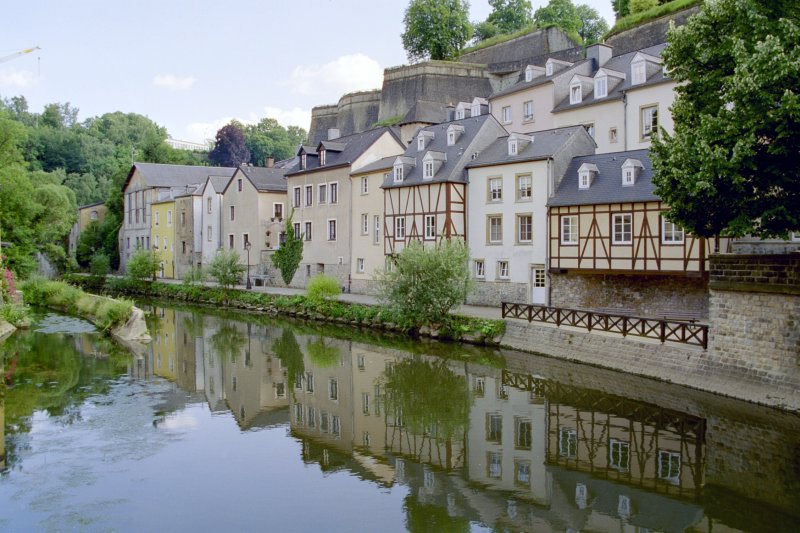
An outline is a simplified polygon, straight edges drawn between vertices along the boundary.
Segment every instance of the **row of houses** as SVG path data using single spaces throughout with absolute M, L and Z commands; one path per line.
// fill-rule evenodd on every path
M 661 64 L 662 45 L 616 56 L 608 45 L 588 46 L 585 59 L 575 63 L 550 58 L 542 65 L 526 65 L 516 82 L 493 94 L 450 105 L 441 116 L 419 101 L 398 124 L 341 137 L 335 129 L 315 146 L 300 146 L 294 158 L 266 167 L 212 168 L 135 163 L 124 188 L 125 220 L 119 235 L 122 267 L 137 247 L 156 248 L 163 258 L 163 277 L 182 277 L 190 266 L 206 264 L 219 247 L 235 250 L 260 274 L 270 274 L 272 252 L 280 246 L 285 216 L 292 214 L 293 232 L 304 240 L 303 260 L 291 285 L 303 288 L 312 276 L 322 273 L 335 276 L 348 292 L 374 293 L 373 275 L 413 240 L 432 246 L 444 239 L 463 238 L 470 248 L 472 274 L 477 283 L 470 303 L 493 305 L 508 301 L 586 308 L 617 307 L 643 314 L 661 313 L 670 307 L 704 315 L 707 310 L 707 257 L 730 246 L 726 239 L 697 239 L 662 216 L 667 207 L 655 194 L 648 148 L 657 128 L 672 131 L 671 108 L 675 84 Z

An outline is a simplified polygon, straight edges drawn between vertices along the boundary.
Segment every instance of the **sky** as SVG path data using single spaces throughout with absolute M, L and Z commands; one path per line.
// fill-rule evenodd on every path
M 200 142 L 213 138 L 218 129 L 233 118 L 252 124 L 267 116 L 277 119 L 283 126 L 298 125 L 308 130 L 312 106 L 335 103 L 346 92 L 381 88 L 383 69 L 408 63 L 400 38 L 407 0 L 303 0 L 296 2 L 269 0 L 228 0 L 224 2 L 204 0 L 29 0 L 13 2 L 6 0 L 0 3 L 5 23 L 0 38 L 0 57 L 37 45 L 42 49 L 0 64 L 0 98 L 25 95 L 31 111 L 40 112 L 47 103 L 67 102 L 80 109 L 79 120 L 116 111 L 141 113 L 166 128 L 172 138 Z M 473 0 L 470 4 L 470 20 L 482 21 L 492 12 L 487 0 Z M 610 0 L 585 0 L 612 25 L 614 18 Z M 532 0 L 534 10 L 548 1 Z

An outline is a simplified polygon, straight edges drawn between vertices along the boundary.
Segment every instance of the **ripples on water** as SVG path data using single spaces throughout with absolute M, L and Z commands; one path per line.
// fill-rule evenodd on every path
M 1 348 L 7 386 L 0 414 L 0 530 L 141 530 L 400 531 L 795 531 L 800 529 L 800 423 L 795 416 L 647 380 L 528 355 L 452 345 L 417 343 L 347 330 L 248 318 L 235 319 L 204 311 L 154 307 L 153 343 L 133 356 L 80 320 L 51 314 L 40 318 L 32 331 L 15 333 Z

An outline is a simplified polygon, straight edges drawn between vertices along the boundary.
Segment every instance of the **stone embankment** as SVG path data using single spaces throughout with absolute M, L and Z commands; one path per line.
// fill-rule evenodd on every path
M 0 341 L 4 340 L 8 336 L 17 329 L 12 325 L 6 321 L 0 318 Z

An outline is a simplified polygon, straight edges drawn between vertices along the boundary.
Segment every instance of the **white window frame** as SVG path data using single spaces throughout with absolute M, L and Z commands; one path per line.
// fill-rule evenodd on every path
M 235 206 L 230 206 L 230 221 L 235 221 Z
M 657 463 L 658 465 L 658 478 L 669 483 L 676 485 L 680 484 L 680 479 L 682 464 L 681 455 L 680 453 L 666 450 L 659 450 Z M 677 473 L 674 475 L 669 475 L 673 473 L 673 463 L 677 463 Z M 666 472 L 663 467 L 664 465 L 664 459 L 666 459 L 667 465 Z
M 465 110 L 462 108 L 458 108 L 456 109 L 455 118 L 456 120 L 460 120 L 465 118 Z
M 474 271 L 476 279 L 485 279 L 485 260 L 481 259 L 475 259 L 474 262 Z
M 305 187 L 305 191 L 304 206 L 307 207 L 313 206 L 313 185 L 306 185 Z
M 167 212 L 167 226 L 171 226 L 172 224 L 172 212 L 173 211 L 169 210 Z
M 497 278 L 501 280 L 505 280 L 510 279 L 510 261 L 503 259 L 505 260 L 498 260 L 497 265 Z
M 559 455 L 563 457 L 572 458 L 576 458 L 578 446 L 577 432 L 574 428 L 561 427 L 559 433 Z
M 534 120 L 534 103 L 532 99 L 527 101 L 523 102 L 523 121 L 529 122 Z
M 293 207 L 300 207 L 302 199 L 302 194 L 300 185 L 295 187 L 293 187 Z M 209 201 L 210 203 L 210 198 Z
M 509 139 L 508 144 L 508 155 L 511 156 L 518 155 L 518 141 L 515 139 Z
M 374 229 L 373 244 L 380 244 L 380 240 L 381 220 L 380 215 L 374 215 L 373 219 L 374 221 Z
M 591 182 L 591 170 L 584 170 L 579 172 L 579 189 L 589 189 Z
M 594 98 L 602 98 L 607 97 L 608 94 L 607 89 L 608 85 L 607 80 L 608 80 L 607 76 L 600 76 L 595 78 L 594 83 Z
M 313 223 L 310 221 L 305 221 L 303 224 L 304 233 L 302 234 L 305 241 L 311 241 L 313 237 Z M 299 237 L 299 231 L 298 233 L 298 239 Z
M 360 273 L 364 273 L 365 271 L 365 262 L 364 258 L 357 258 L 357 272 Z
M 397 183 L 403 182 L 404 176 L 404 170 L 402 165 L 395 165 L 393 169 L 393 180 L 396 184 Z
M 503 218 L 502 214 L 494 214 L 490 215 L 487 215 L 487 244 L 502 244 L 503 240 Z M 493 232 L 493 229 L 498 230 Z
M 523 174 L 516 176 L 517 186 L 516 190 L 517 194 L 517 201 L 528 201 L 532 200 L 532 174 Z M 527 187 L 523 187 L 524 180 L 527 184 Z
M 532 214 L 528 213 L 516 214 L 517 243 L 524 244 L 528 244 L 532 243 L 533 239 L 533 225 Z M 523 219 L 527 219 L 527 237 L 525 240 L 523 237 Z
M 207 198 L 207 213 L 209 213 L 209 215 L 212 211 L 212 198 Z
M 578 215 L 562 215 L 560 219 L 560 241 L 561 245 L 577 245 L 579 241 L 579 234 L 578 229 L 579 219 Z
M 635 167 L 624 167 L 622 170 L 622 186 L 633 186 L 635 182 Z
M 502 123 L 505 124 L 510 124 L 512 121 L 512 110 L 511 106 L 504 106 L 501 110 Z
M 318 204 L 323 204 L 327 203 L 327 184 L 325 183 L 320 183 L 322 184 L 318 184 Z
M 612 245 L 628 245 L 632 244 L 633 228 L 633 213 L 617 213 L 612 215 Z
M 420 134 L 417 138 L 417 147 L 418 151 L 421 151 L 425 149 L 425 140 L 424 136 Z
M 394 239 L 405 239 L 405 217 L 396 217 L 394 220 Z
M 235 236 L 233 233 L 229 233 L 231 234 L 228 234 L 228 249 L 233 250 L 235 246 Z M 166 249 L 166 245 L 165 243 L 165 247 Z
M 631 63 L 631 85 L 636 85 L 640 84 L 645 83 L 646 79 L 646 60 L 639 60 Z
M 593 139 L 595 139 L 596 130 L 595 129 L 595 124 L 593 123 L 585 123 L 587 124 L 583 124 L 584 128 L 589 136 Z
M 621 472 L 627 472 L 630 468 L 630 442 L 622 441 L 610 437 L 609 442 L 609 466 L 614 469 Z M 624 456 L 625 461 L 622 461 Z
M 369 231 L 369 215 L 365 213 L 361 215 L 361 235 L 368 235 Z
M 369 192 L 369 176 L 365 176 L 361 178 L 361 195 L 367 195 Z
M 213 226 L 209 225 L 207 227 L 207 241 L 210 242 L 212 241 L 212 227 Z
M 640 107 L 640 141 L 649 141 L 653 133 L 658 128 L 659 104 L 651 104 Z
M 526 68 L 525 73 L 525 82 L 528 82 L 532 81 L 533 77 L 533 69 L 529 68 Z
M 432 179 L 434 174 L 433 169 L 434 169 L 434 165 L 433 161 L 425 161 L 423 164 L 423 179 Z
M 338 182 L 330 182 L 328 188 L 328 203 L 332 205 L 338 204 Z
M 671 222 L 665 218 L 662 217 L 662 243 L 666 245 L 677 245 L 685 243 L 685 230 L 677 224 Z
M 337 225 L 337 219 L 328 219 L 326 224 L 327 232 L 327 240 L 333 242 L 337 241 L 337 234 L 338 230 Z
M 502 202 L 503 197 L 502 193 L 503 185 L 503 178 L 499 176 L 488 177 L 488 202 Z M 494 185 L 499 185 L 498 187 L 494 187 Z
M 424 218 L 425 229 L 424 230 L 424 238 L 427 240 L 435 240 L 436 236 L 436 215 L 425 215 Z
M 456 132 L 453 130 L 451 130 L 447 132 L 447 146 L 451 146 L 455 145 L 456 139 Z
M 320 166 L 324 166 L 326 163 L 326 151 L 325 149 L 321 149 L 318 154 L 319 158 L 319 162 Z
M 548 61 L 545 66 L 545 70 L 546 76 L 550 76 L 553 75 L 554 67 L 553 63 L 550 61 Z
M 582 88 L 581 83 L 576 83 L 571 85 L 569 89 L 570 95 L 570 104 L 578 104 L 582 102 Z

